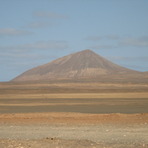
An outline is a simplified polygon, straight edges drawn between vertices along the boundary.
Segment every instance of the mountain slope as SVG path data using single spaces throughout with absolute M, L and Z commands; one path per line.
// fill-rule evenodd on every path
M 101 76 L 104 76 L 116 74 L 127 74 L 138 73 L 138 72 L 125 68 L 113 63 L 102 57 L 90 50 L 83 50 L 85 51 L 78 52 L 58 59 L 51 62 L 37 67 L 29 70 L 20 75 L 14 79 L 12 80 L 15 81 L 28 81 L 43 80 L 62 79 L 70 79 L 93 78 L 97 78 Z

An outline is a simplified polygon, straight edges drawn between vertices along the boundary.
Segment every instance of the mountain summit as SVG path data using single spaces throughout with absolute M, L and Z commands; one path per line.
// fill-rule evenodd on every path
M 54 80 L 63 79 L 73 79 L 98 78 L 105 75 L 105 76 L 109 75 L 118 74 L 127 74 L 135 72 L 137 72 L 126 68 L 125 68 L 113 63 L 97 54 L 90 50 L 83 50 L 83 51 L 68 55 L 61 58 L 55 60 L 51 62 L 37 67 L 29 70 L 20 75 L 14 79 L 12 80 L 15 81 L 26 81 L 47 80 L 51 80 L 56 79 Z

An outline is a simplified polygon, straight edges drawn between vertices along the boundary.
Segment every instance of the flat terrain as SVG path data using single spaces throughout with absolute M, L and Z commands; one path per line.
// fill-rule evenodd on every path
M 132 148 L 143 148 L 143 147 L 147 148 L 148 146 L 148 134 L 147 136 L 148 129 L 148 125 L 144 125 L 142 124 L 141 126 L 133 125 L 129 126 L 129 125 L 124 126 L 118 125 L 98 124 L 100 125 L 51 125 L 47 124 L 49 125 L 5 125 L 0 127 L 1 131 L 0 137 L 1 137 L 0 143 L 0 147 L 3 148 L 9 148 L 7 147 L 16 148 L 42 148 L 40 147 L 47 148 L 77 148 L 105 148 L 125 148 L 123 147 Z
M 69 112 L 88 113 L 98 114 L 103 113 L 127 113 L 125 114 L 134 113 L 147 113 L 148 111 L 148 99 L 143 97 L 143 94 L 140 94 L 141 98 L 99 98 L 101 97 L 95 98 L 72 98 L 68 99 L 64 98 L 49 98 L 43 99 L 27 99 L 29 98 L 23 99 L 0 99 L 0 112 L 3 113 L 27 113 L 46 112 Z
M 148 147 L 148 114 L 93 114 L 71 113 L 28 113 L 24 114 L 0 114 L 0 147 L 3 148 L 7 147 L 16 148 L 39 148 L 41 147 L 46 148 L 50 147 L 55 148 L 59 147 L 60 148 L 73 148 L 77 147 L 84 148 L 100 148 L 104 147 L 111 148 L 124 148 L 122 147 L 135 148 Z
M 148 85 L 144 83 L 131 83 L 133 84 L 125 83 L 77 83 L 70 82 L 72 83 L 59 82 L 55 83 L 42 83 L 40 84 L 36 83 L 0 83 L 0 148 L 41 148 L 39 147 L 47 148 L 73 148 L 77 147 L 82 148 L 100 148 L 104 147 L 109 148 L 125 148 L 123 147 L 135 148 L 148 147 Z

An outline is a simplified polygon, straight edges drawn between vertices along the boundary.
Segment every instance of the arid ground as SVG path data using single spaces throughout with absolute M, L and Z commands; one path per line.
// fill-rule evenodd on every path
M 96 82 L 90 83 L 75 82 L 37 83 L 13 83 L 0 83 L 0 148 L 49 148 L 74 148 L 78 147 L 83 148 L 100 148 L 104 147 L 109 148 L 125 148 L 123 147 L 135 148 L 148 147 L 148 87 L 147 83 L 101 83 Z

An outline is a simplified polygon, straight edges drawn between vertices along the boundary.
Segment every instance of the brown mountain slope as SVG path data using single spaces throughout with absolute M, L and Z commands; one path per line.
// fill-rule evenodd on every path
M 83 50 L 85 51 L 78 52 L 58 59 L 51 62 L 37 67 L 29 70 L 20 75 L 14 79 L 12 80 L 15 81 L 26 81 L 45 80 L 50 80 L 57 79 L 55 80 L 62 79 L 71 79 L 98 78 L 102 76 L 119 75 L 125 75 L 139 73 L 139 72 L 128 69 L 120 66 L 109 61 L 90 50 Z

